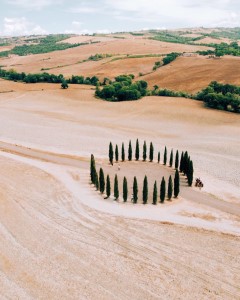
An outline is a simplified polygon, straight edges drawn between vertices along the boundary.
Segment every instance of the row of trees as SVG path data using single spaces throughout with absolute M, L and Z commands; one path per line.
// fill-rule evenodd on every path
M 189 156 L 187 151 L 182 153 L 179 161 L 179 151 L 177 150 L 175 154 L 175 163 L 174 160 L 174 153 L 172 148 L 170 153 L 169 162 L 169 167 L 173 167 L 177 170 L 179 169 L 187 178 L 189 186 L 192 186 L 194 169 L 193 168 L 193 163 Z M 111 141 L 109 147 L 109 161 L 113 166 L 114 158 L 117 163 L 119 160 L 119 150 L 117 144 L 114 149 Z M 139 141 L 137 138 L 135 149 L 135 160 L 139 162 L 140 156 L 140 148 Z M 127 160 L 132 162 L 133 158 L 133 154 L 132 143 L 130 139 L 128 146 L 128 155 Z M 149 148 L 149 161 L 153 163 L 154 157 L 154 147 L 151 141 Z M 144 141 L 143 148 L 142 160 L 145 161 L 147 160 L 147 146 L 146 141 Z M 163 164 L 167 166 L 168 158 L 168 151 L 166 145 L 164 149 L 163 160 Z M 124 143 L 122 143 L 121 152 L 121 161 L 124 162 L 126 158 L 125 157 L 125 148 Z M 157 160 L 160 164 L 161 156 L 160 150 L 157 155 Z
M 91 182 L 95 185 L 96 189 L 100 191 L 102 195 L 105 191 L 107 199 L 111 196 L 111 184 L 110 177 L 108 174 L 105 182 L 105 177 L 104 172 L 102 168 L 100 168 L 99 174 L 97 173 L 94 156 L 91 154 L 90 172 Z M 170 201 L 174 195 L 175 199 L 178 197 L 180 190 L 180 179 L 179 172 L 180 171 L 176 170 L 174 180 L 173 182 L 171 175 L 168 180 L 168 185 L 166 188 L 166 182 L 164 177 L 162 177 L 160 188 L 160 202 L 164 203 L 166 196 Z M 147 204 L 149 196 L 148 185 L 148 181 L 147 176 L 144 177 L 142 195 L 143 204 Z M 133 203 L 138 203 L 138 183 L 135 175 L 133 182 L 132 199 Z M 128 196 L 129 194 L 127 178 L 124 176 L 123 183 L 123 201 L 127 203 Z M 116 200 L 118 200 L 120 195 L 119 194 L 118 176 L 115 174 L 114 183 L 114 192 L 113 194 Z M 157 181 L 154 182 L 153 191 L 152 204 L 157 205 L 158 194 Z

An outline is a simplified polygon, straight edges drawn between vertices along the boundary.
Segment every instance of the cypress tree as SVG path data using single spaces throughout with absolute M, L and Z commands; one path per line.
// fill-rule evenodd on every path
M 162 179 L 160 189 L 160 202 L 163 203 L 164 203 L 166 192 L 166 184 L 165 179 L 163 176 Z
M 164 154 L 164 165 L 168 164 L 167 163 L 167 149 L 165 145 Z
M 110 179 L 109 175 L 107 175 L 106 184 L 106 192 L 107 198 L 109 198 L 111 194 L 111 186 Z
M 140 156 L 139 151 L 139 143 L 138 138 L 136 142 L 135 156 L 136 161 L 140 160 L 139 159 L 139 154 Z
M 105 182 L 104 173 L 102 168 L 100 168 L 99 175 L 99 188 L 101 193 L 103 194 L 105 189 Z
M 180 169 L 179 167 L 181 174 L 183 171 L 183 162 L 184 158 L 184 154 L 182 151 L 181 155 L 180 164 Z
M 92 153 L 91 157 L 90 168 L 90 175 L 91 181 L 94 185 L 95 183 L 95 179 L 96 175 L 95 177 L 96 169 L 94 156 Z
M 119 196 L 118 180 L 118 179 L 117 175 L 115 175 L 114 186 L 114 194 L 115 200 L 118 200 Z
M 117 163 L 119 159 L 119 157 L 118 144 L 117 146 L 116 144 L 115 151 L 115 159 Z
M 143 148 L 143 161 L 146 161 L 147 155 L 147 148 L 146 141 L 144 141 Z
M 132 161 L 132 149 L 131 140 L 129 141 L 128 154 L 128 160 L 131 161 Z
M 158 152 L 158 163 L 160 163 L 160 152 Z
M 143 204 L 146 204 L 148 200 L 148 183 L 147 176 L 145 176 L 143 184 Z
M 172 178 L 170 175 L 168 183 L 168 199 L 171 200 L 173 192 L 173 185 Z
M 153 160 L 154 154 L 154 148 L 152 142 L 150 144 L 149 157 L 150 162 L 154 161 Z
M 183 172 L 185 176 L 187 173 L 188 164 L 189 158 L 187 150 L 184 154 L 183 159 Z
M 112 166 L 113 164 L 113 156 L 114 156 L 112 143 L 110 141 L 109 148 L 109 161 Z
M 138 178 L 134 177 L 133 188 L 133 203 L 137 203 L 138 199 L 138 186 L 137 179 Z
M 175 159 L 175 169 L 178 169 L 179 165 L 179 153 L 177 149 Z
M 153 191 L 153 203 L 151 204 L 156 205 L 157 203 L 157 183 L 155 180 Z
M 192 186 L 193 178 L 194 169 L 193 168 L 193 163 L 194 162 L 190 161 L 188 171 L 188 178 L 187 176 L 188 180 L 188 185 L 191 186 Z
M 121 158 L 124 163 L 125 160 L 125 154 L 124 143 L 122 143 L 122 149 L 121 154 Z
M 171 150 L 170 158 L 169 165 L 171 168 L 173 164 L 173 150 Z
M 174 197 L 177 198 L 179 194 L 180 190 L 180 181 L 179 172 L 180 171 L 176 170 L 174 180 Z
M 126 177 L 124 177 L 123 182 L 123 198 L 124 202 L 127 202 L 128 194 L 128 186 Z
M 98 174 L 99 173 L 95 172 L 95 182 L 96 190 L 99 190 L 99 183 Z

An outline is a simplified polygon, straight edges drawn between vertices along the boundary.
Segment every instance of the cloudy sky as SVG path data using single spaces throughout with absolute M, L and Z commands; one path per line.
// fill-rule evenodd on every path
M 127 31 L 133 30 L 167 28 L 176 28 L 202 26 L 207 27 L 235 27 L 240 26 L 240 0 L 84 0 L 0 0 L 0 35 L 20 35 L 50 33 L 83 33 Z

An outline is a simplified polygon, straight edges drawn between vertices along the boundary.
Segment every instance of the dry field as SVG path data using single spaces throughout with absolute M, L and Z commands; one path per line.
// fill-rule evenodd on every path
M 77 67 L 77 72 L 81 70 L 82 64 L 78 64 L 80 61 L 88 59 L 90 55 L 101 54 L 124 55 L 131 54 L 129 55 L 160 54 L 166 54 L 172 52 L 189 52 L 208 49 L 208 47 L 176 44 L 168 43 L 145 39 L 136 39 L 132 38 L 130 39 L 116 39 L 95 44 L 91 44 L 61 51 L 57 51 L 50 53 L 25 56 L 22 57 L 14 56 L 10 58 L 0 58 L 0 64 L 4 66 L 7 69 L 13 68 L 19 72 L 23 71 L 28 73 L 41 72 L 41 69 L 54 68 L 61 66 L 71 65 L 71 75 L 76 74 L 75 69 Z M 61 73 L 65 75 L 62 68 L 57 69 L 59 75 Z M 67 74 L 69 74 L 69 70 L 67 70 Z M 78 75 L 84 75 L 83 73 Z
M 59 84 L 26 84 L 0 80 L 0 295 L 1 299 L 185 299 L 240 299 L 240 263 L 239 252 L 240 230 L 240 181 L 239 136 L 240 120 L 239 115 L 204 108 L 201 102 L 182 98 L 146 97 L 138 101 L 118 103 L 103 101 L 94 97 L 95 87 L 71 85 L 68 90 L 62 90 Z M 131 58 L 112 61 L 113 57 L 96 62 L 76 63 L 97 53 L 107 53 L 115 55 L 168 53 L 174 51 L 195 51 L 203 47 L 164 43 L 126 35 L 126 39 L 102 39 L 100 43 L 46 54 L 0 59 L 0 65 L 26 72 L 40 72 L 41 68 L 50 68 L 66 65 L 46 72 L 67 75 L 77 74 L 87 76 L 112 77 L 124 73 L 149 73 L 158 57 Z M 209 84 L 211 80 L 239 84 L 239 58 L 225 57 L 217 60 L 200 57 L 180 57 L 175 61 L 151 74 L 141 77 L 153 85 L 191 92 L 197 91 Z M 155 206 L 151 205 L 153 181 L 165 176 L 174 175 L 174 170 L 156 163 L 157 151 L 161 151 L 161 162 L 165 145 L 171 150 L 188 151 L 194 163 L 195 177 L 201 177 L 204 183 L 204 189 L 188 188 L 182 177 L 180 198 Z M 113 178 L 117 172 L 121 193 L 123 176 L 127 176 L 130 189 L 133 176 L 137 176 L 139 183 L 139 203 L 135 206 L 129 201 L 125 204 L 112 198 L 104 199 L 89 183 L 89 157 L 92 152 L 95 156 L 98 168 L 102 167 Z M 153 142 L 155 150 L 155 163 L 127 162 L 110 166 L 107 160 L 109 140 L 114 144 L 125 143 L 126 157 L 128 141 L 132 140 L 134 154 L 135 142 L 138 137 L 142 151 L 143 141 Z M 141 205 L 143 177 L 146 173 L 149 179 L 149 205 Z M 78 37 L 73 37 L 68 42 L 76 42 Z
M 192 93 L 196 92 L 202 89 L 207 86 L 210 82 L 215 80 L 222 83 L 226 83 L 240 85 L 240 60 L 238 57 L 226 56 L 219 59 L 209 59 L 208 57 L 200 56 L 194 57 L 180 57 L 175 61 L 170 64 L 159 69 L 155 72 L 151 74 L 141 77 L 148 82 L 150 86 L 154 86 L 156 84 L 163 88 L 167 88 L 172 89 L 178 91 L 184 91 Z

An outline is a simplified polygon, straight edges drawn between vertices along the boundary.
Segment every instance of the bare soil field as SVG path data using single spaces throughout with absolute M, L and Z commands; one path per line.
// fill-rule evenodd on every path
M 222 83 L 226 83 L 240 85 L 240 60 L 238 57 L 226 56 L 219 59 L 211 59 L 207 57 L 198 56 L 196 57 L 180 57 L 170 64 L 159 69 L 155 72 L 149 75 L 144 76 L 143 79 L 147 81 L 150 86 L 158 85 L 163 88 L 167 88 L 172 89 L 178 91 L 184 91 L 194 93 L 202 89 L 207 86 L 210 82 L 215 80 Z
M 77 36 L 71 37 L 67 39 L 63 40 L 60 42 L 58 43 L 67 43 L 71 44 L 82 43 L 90 42 L 88 43 L 95 42 L 104 42 L 114 40 L 116 40 L 112 37 L 106 36 L 85 36 L 79 35 L 81 36 Z
M 88 59 L 90 55 L 94 55 L 98 53 L 117 55 L 125 54 L 166 54 L 172 52 L 189 52 L 208 49 L 208 47 L 175 44 L 162 42 L 146 39 L 114 39 L 113 41 L 109 41 L 81 46 L 63 51 L 57 51 L 50 53 L 34 55 L 22 56 L 23 57 L 16 56 L 8 58 L 1 58 L 0 63 L 6 69 L 14 68 L 16 71 L 21 72 L 23 71 L 27 73 L 41 72 L 41 69 L 46 69 L 60 66 L 71 65 L 72 71 L 71 73 L 74 74 L 74 69 L 75 67 L 79 68 L 78 62 Z M 61 67 L 58 72 L 62 72 Z
M 226 43 L 230 44 L 231 42 L 232 41 L 226 38 L 217 39 L 215 38 L 210 37 L 206 37 L 200 40 L 195 42 L 197 44 L 209 44 L 213 43 L 215 44 Z

